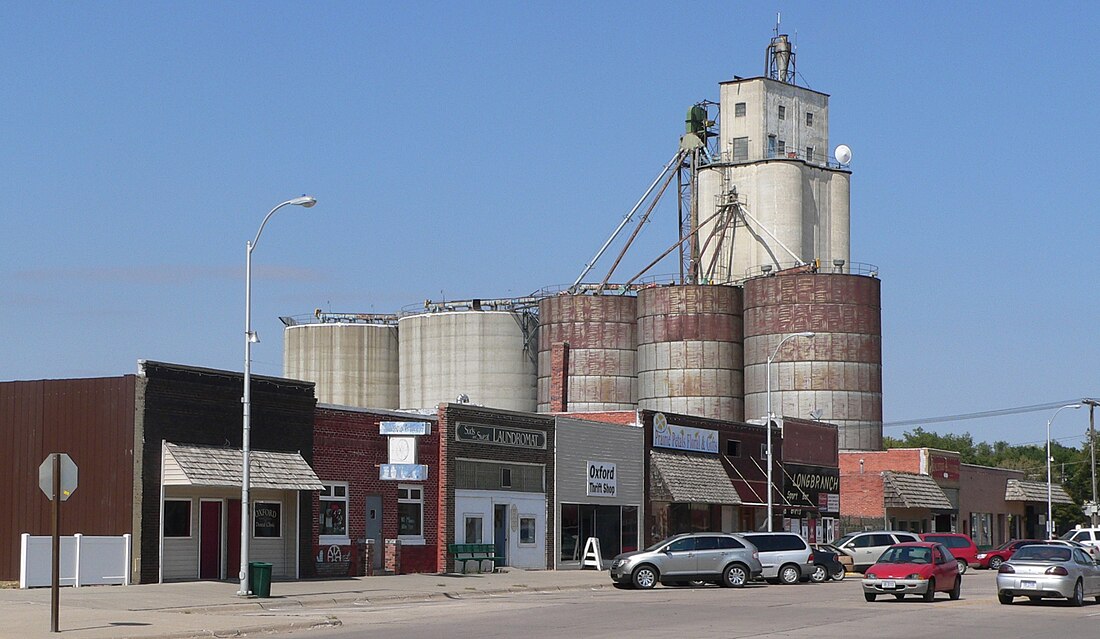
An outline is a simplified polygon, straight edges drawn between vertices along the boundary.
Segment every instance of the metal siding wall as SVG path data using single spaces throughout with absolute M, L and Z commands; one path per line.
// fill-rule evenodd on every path
M 638 427 L 596 423 L 558 417 L 557 423 L 556 464 L 559 493 L 556 498 L 557 503 L 641 505 L 643 494 L 643 430 Z M 587 480 L 587 461 L 602 461 L 616 463 L 617 498 L 590 497 L 586 494 Z
M 18 579 L 20 534 L 26 532 L 37 535 L 50 534 L 50 504 L 38 487 L 38 466 L 50 452 L 67 452 L 79 468 L 79 488 L 62 506 L 62 534 L 119 535 L 131 532 L 131 517 L 133 469 L 134 375 L 121 377 L 66 380 L 44 380 L 0 383 L 0 449 L 8 451 L 0 470 L 0 533 L 0 580 Z

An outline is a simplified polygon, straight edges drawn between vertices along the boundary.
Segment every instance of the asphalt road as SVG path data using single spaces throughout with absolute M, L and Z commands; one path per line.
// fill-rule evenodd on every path
M 964 577 L 962 599 L 951 602 L 943 592 L 930 604 L 915 598 L 900 601 L 890 598 L 865 603 L 857 577 L 838 582 L 784 586 L 753 585 L 742 589 L 658 587 L 650 591 L 604 589 L 546 593 L 525 593 L 424 602 L 278 611 L 274 614 L 340 619 L 342 626 L 309 630 L 309 636 L 329 639 L 374 636 L 390 638 L 510 638 L 537 639 L 635 637 L 814 637 L 874 638 L 906 636 L 1001 637 L 1088 637 L 1095 636 L 1100 623 L 1100 603 L 1089 600 L 1083 608 L 1073 608 L 1060 601 L 1033 603 L 1018 599 L 1012 607 L 998 604 L 995 594 L 995 572 L 974 570 Z

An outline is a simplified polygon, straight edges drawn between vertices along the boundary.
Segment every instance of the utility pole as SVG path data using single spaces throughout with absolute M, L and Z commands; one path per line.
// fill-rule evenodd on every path
M 1090 514 L 1091 518 L 1091 526 L 1095 528 L 1100 520 L 1100 513 L 1096 512 L 1099 505 L 1097 495 L 1096 462 L 1094 412 L 1098 402 L 1092 399 L 1085 399 L 1081 402 L 1089 406 L 1090 423 L 1089 432 L 1089 438 L 1091 465 L 1091 478 L 1092 498 L 1093 508 Z

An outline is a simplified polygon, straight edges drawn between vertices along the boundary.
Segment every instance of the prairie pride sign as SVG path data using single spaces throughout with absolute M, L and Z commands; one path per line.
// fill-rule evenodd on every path
M 717 431 L 679 426 L 667 423 L 667 419 L 663 413 L 656 413 L 653 418 L 653 446 L 658 447 L 697 452 L 718 453 L 718 435 Z
M 456 429 L 456 441 L 532 449 L 546 449 L 547 438 L 545 432 L 524 429 L 458 422 Z

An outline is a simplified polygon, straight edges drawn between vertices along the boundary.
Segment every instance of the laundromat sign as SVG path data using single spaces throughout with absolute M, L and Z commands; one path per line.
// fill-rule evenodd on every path
M 663 413 L 656 413 L 653 418 L 653 446 L 680 450 L 713 453 L 718 454 L 718 435 L 717 431 L 680 426 L 669 424 Z
M 546 449 L 547 438 L 545 432 L 522 429 L 459 422 L 456 429 L 456 439 L 463 442 L 478 443 L 532 449 Z

